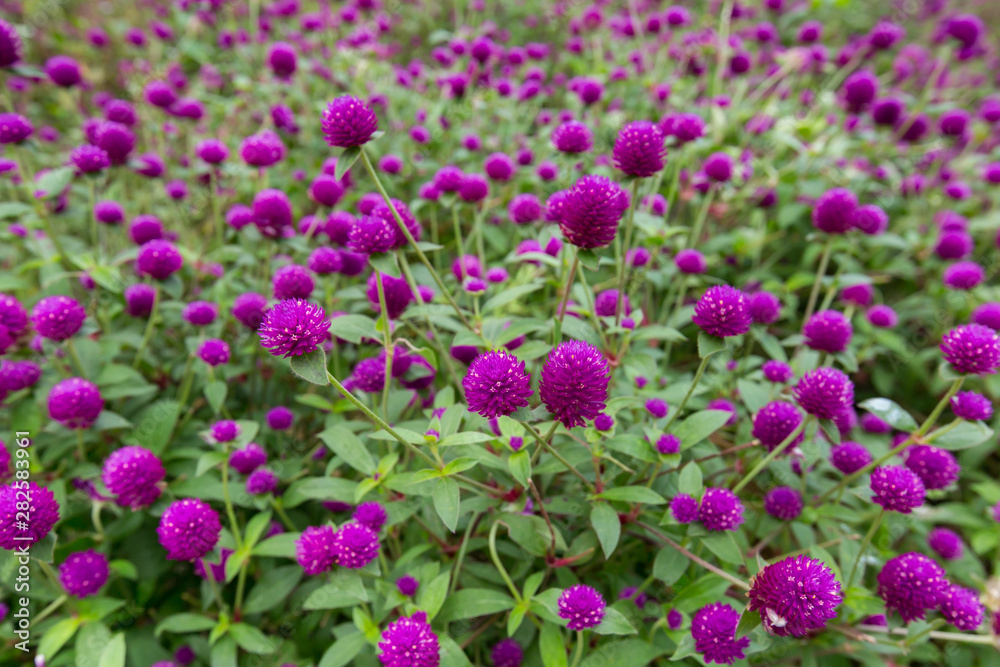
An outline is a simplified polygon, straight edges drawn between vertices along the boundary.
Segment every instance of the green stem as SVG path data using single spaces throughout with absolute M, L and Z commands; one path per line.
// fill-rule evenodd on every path
M 833 235 L 829 235 L 824 246 L 817 271 L 808 301 L 805 317 L 803 321 L 808 321 L 813 313 L 822 283 L 824 277 L 831 257 L 834 239 Z
M 582 659 L 584 651 L 585 642 L 583 630 L 577 630 L 577 645 L 574 658 L 570 667 L 578 667 Z
M 66 348 L 73 362 L 80 374 L 80 376 L 86 379 L 86 374 L 85 369 L 72 338 L 66 339 Z
M 228 481 L 229 457 L 229 444 L 224 442 L 223 447 L 224 458 L 221 464 L 221 470 L 222 490 L 225 507 L 231 530 L 233 534 L 237 553 L 242 549 L 242 543 L 241 530 L 237 522 L 232 502 L 230 497 Z
M 627 271 L 627 254 L 630 247 L 635 209 L 639 206 L 638 192 L 639 184 L 639 179 L 634 179 L 632 189 L 632 204 L 629 209 L 629 213 L 627 217 L 621 257 L 619 265 L 618 286 L 618 293 L 616 301 L 616 306 L 615 327 L 617 328 L 620 324 L 625 298 L 625 278 Z
M 234 606 L 234 620 L 240 620 L 247 574 L 249 567 L 249 562 L 244 562 L 240 569 L 238 576 L 236 596 Z
M 554 342 L 557 346 L 561 339 L 561 327 L 568 304 L 570 294 L 575 276 L 578 269 L 579 259 L 579 249 L 574 246 L 573 259 L 565 281 L 563 298 L 556 314 L 556 320 L 559 325 L 557 338 Z
M 460 573 L 465 556 L 467 552 L 472 533 L 482 514 L 477 512 L 468 523 L 463 538 L 460 548 L 455 561 L 452 566 L 451 583 L 449 589 L 450 593 L 454 593 L 457 587 Z
M 393 354 L 391 334 L 391 327 L 387 309 L 382 275 L 378 269 L 375 269 L 376 285 L 382 320 L 385 357 L 384 379 L 382 395 L 382 413 L 384 418 L 388 420 L 388 402 L 389 390 L 391 383 L 391 374 Z
M 640 521 L 635 524 L 654 536 L 659 540 L 687 557 L 694 563 L 699 565 L 725 579 L 743 590 L 749 590 L 750 586 L 745 582 L 715 566 L 689 551 L 653 527 Z
M 39 623 L 57 610 L 68 600 L 68 596 L 64 594 L 57 598 L 43 609 L 38 615 L 33 617 L 32 620 L 35 623 Z
M 275 511 L 288 530 L 296 533 L 298 530 L 295 524 L 287 514 L 284 509 L 282 504 L 280 498 L 274 498 L 272 502 Z
M 491 528 L 489 536 L 489 551 L 494 565 L 508 587 L 517 603 L 521 603 L 522 599 L 520 593 L 515 586 L 500 559 L 496 547 L 496 537 L 499 526 L 502 522 L 498 520 L 494 522 Z
M 160 296 L 160 288 L 158 284 L 154 286 L 154 297 L 152 306 L 142 340 L 138 349 L 132 365 L 134 369 L 138 367 L 141 362 L 143 354 L 150 341 L 155 328 L 154 324 L 158 311 Z
M 923 437 L 936 422 L 945 408 L 949 404 L 951 399 L 960 389 L 964 381 L 965 377 L 961 376 L 954 381 L 949 389 L 941 400 L 936 406 L 932 412 L 919 428 L 917 432 L 917 437 Z
M 687 402 L 693 394 L 701 379 L 714 352 L 702 358 L 691 385 L 682 400 L 675 409 L 673 414 L 664 427 L 664 431 L 667 431 L 669 428 L 679 416 L 685 407 Z
M 716 189 L 712 188 L 705 194 L 703 203 L 695 223 L 692 229 L 688 240 L 687 247 L 694 247 L 697 243 L 700 237 L 711 205 L 714 199 L 716 193 Z
M 594 485 L 574 466 L 551 446 L 535 428 L 530 423 L 522 422 L 522 425 L 528 429 L 545 450 L 563 464 L 565 468 L 579 478 L 588 490 L 592 493 L 597 493 Z
M 214 573 L 210 567 L 206 567 L 206 580 L 207 580 L 215 598 L 219 609 L 223 611 L 227 610 L 228 608 L 223 598 L 217 582 L 215 579 Z
M 803 432 L 812 417 L 811 415 L 804 418 L 794 430 L 776 447 L 755 466 L 733 489 L 733 493 L 737 493 L 753 480 L 765 467 L 779 455 Z
M 885 508 L 880 508 L 872 524 L 863 539 L 857 556 L 855 559 L 844 589 L 846 592 L 852 586 L 859 567 L 860 562 L 875 533 L 882 522 L 885 512 Z

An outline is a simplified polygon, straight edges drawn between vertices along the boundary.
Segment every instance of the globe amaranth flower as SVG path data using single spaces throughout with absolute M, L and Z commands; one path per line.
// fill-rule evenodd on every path
M 380 546 L 377 534 L 369 527 L 356 521 L 344 525 L 337 531 L 333 546 L 337 556 L 337 561 L 340 566 L 355 569 L 364 567 L 378 556 Z
M 671 455 L 679 453 L 680 449 L 681 441 L 679 437 L 673 434 L 662 434 L 657 440 L 655 447 L 658 453 L 662 455 Z
M 800 492 L 790 487 L 775 487 L 766 494 L 764 500 L 764 509 L 770 515 L 780 520 L 789 521 L 796 519 L 801 513 L 803 506 L 803 501 Z
M 942 278 L 945 287 L 958 290 L 970 290 L 982 283 L 985 278 L 985 272 L 982 266 L 972 261 L 961 261 L 949 266 L 944 272 Z
M 733 159 L 727 154 L 723 152 L 715 152 L 708 156 L 705 160 L 703 167 L 704 174 L 712 181 L 719 183 L 728 181 L 732 178 L 733 170 Z
M 745 657 L 744 651 L 750 644 L 750 637 L 735 638 L 735 634 L 741 615 L 725 602 L 714 602 L 700 609 L 692 616 L 691 632 L 695 642 L 695 650 L 702 655 L 706 663 L 730 664 Z
M 976 307 L 971 314 L 971 319 L 972 323 L 988 327 L 996 331 L 1000 331 L 1000 303 L 994 302 L 989 302 Z
M 830 234 L 844 234 L 854 225 L 855 213 L 858 206 L 857 197 L 850 191 L 843 188 L 832 188 L 819 197 L 812 211 L 812 222 L 815 227 Z
M 0 548 L 12 551 L 21 547 L 33 545 L 45 538 L 59 519 L 59 506 L 53 493 L 47 488 L 38 486 L 35 482 L 16 481 L 0 488 Z M 26 512 L 31 521 L 25 522 L 18 516 L 19 512 L 23 516 Z M 29 503 L 26 510 L 24 505 L 25 502 Z
M 301 299 L 286 299 L 279 302 L 266 311 L 257 332 L 261 340 L 261 345 L 275 356 L 291 357 L 312 353 L 327 339 L 330 324 L 322 307 Z
M 269 428 L 273 430 L 285 430 L 291 427 L 294 419 L 294 414 L 291 410 L 284 406 L 279 406 L 274 407 L 266 413 L 265 420 Z
M 256 134 L 245 137 L 240 145 L 240 156 L 247 165 L 261 169 L 269 167 L 281 161 L 285 157 L 286 148 L 280 137 L 273 130 L 267 129 Z
M 538 221 L 542 218 L 543 210 L 542 205 L 538 198 L 534 195 L 529 193 L 526 193 L 515 196 L 508 205 L 508 213 L 511 221 L 517 224 L 526 224 Z
M 228 464 L 242 474 L 248 475 L 267 462 L 268 458 L 267 454 L 263 448 L 256 443 L 251 442 L 241 449 L 236 449 L 230 453 Z
M 285 192 L 275 189 L 265 189 L 255 195 L 252 205 L 252 216 L 251 220 L 256 228 L 267 238 L 281 238 L 292 225 L 293 219 L 293 211 L 291 202 Z
M 960 374 L 993 374 L 1000 365 L 1000 333 L 982 325 L 970 324 L 957 327 L 949 331 L 943 336 L 940 348 L 944 359 Z
M 168 241 L 156 239 L 146 242 L 140 248 L 136 260 L 136 269 L 139 275 L 147 275 L 157 280 L 165 280 L 182 268 L 183 262 L 183 257 L 174 244 Z
M 570 154 L 579 154 L 589 151 L 593 145 L 593 133 L 585 123 L 570 120 L 561 124 L 554 129 L 551 138 L 554 146 L 559 152 Z
M 760 613 L 762 622 L 766 630 L 772 635 L 804 637 L 811 631 L 824 628 L 827 622 L 836 617 L 836 609 L 843 600 L 841 586 L 831 569 L 821 561 L 801 554 L 764 567 L 751 581 L 751 587 L 747 595 L 749 599 L 748 610 Z
M 872 236 L 882 234 L 888 229 L 889 223 L 889 215 L 880 207 L 873 204 L 859 206 L 854 213 L 853 226 L 862 232 Z
M 110 121 L 101 121 L 96 130 L 93 143 L 106 152 L 112 165 L 122 165 L 126 163 L 134 149 L 136 140 L 135 135 L 131 129 L 123 124 Z
M 86 317 L 86 311 L 75 299 L 61 295 L 44 297 L 33 308 L 31 318 L 35 328 L 42 337 L 55 341 L 64 341 L 78 333 L 82 326 Z
M 322 113 L 321 122 L 322 131 L 327 142 L 331 146 L 347 148 L 361 146 L 367 143 L 378 129 L 378 118 L 370 106 L 357 97 L 347 95 L 335 98 Z
M 567 428 L 584 425 L 585 421 L 594 418 L 605 409 L 609 379 L 608 364 L 601 351 L 589 343 L 571 340 L 562 342 L 552 350 L 542 370 L 539 391 L 543 403 L 556 420 L 560 422 Z
M 803 333 L 806 345 L 812 349 L 823 352 L 836 353 L 844 351 L 850 342 L 853 333 L 853 329 L 849 320 L 842 314 L 833 310 L 823 310 L 814 314 L 806 323 L 803 328 Z
M 665 152 L 664 145 L 665 136 L 660 128 L 654 123 L 644 120 L 627 123 L 620 131 L 616 139 L 613 150 L 613 164 L 626 174 L 638 178 L 645 178 L 655 174 L 663 169 Z
M 386 522 L 388 518 L 386 511 L 382 505 L 376 501 L 368 501 L 356 506 L 351 518 L 375 532 L 379 531 Z
M 949 451 L 928 445 L 915 445 L 908 448 L 905 455 L 905 466 L 919 477 L 927 489 L 944 489 L 959 478 L 960 467 L 954 457 Z
M 926 611 L 937 608 L 941 603 L 949 586 L 944 570 L 936 562 L 924 555 L 914 552 L 909 552 L 890 559 L 878 574 L 878 594 L 884 599 L 888 612 L 897 611 L 904 622 L 925 618 Z
M 769 360 L 764 363 L 761 368 L 764 376 L 768 381 L 775 383 L 784 383 L 789 381 L 794 375 L 793 369 L 786 363 L 775 360 Z
M 296 264 L 289 264 L 278 269 L 271 280 L 275 299 L 281 300 L 297 299 L 301 300 L 308 299 L 314 290 L 315 284 L 314 280 L 307 268 Z
M 278 41 L 271 44 L 268 50 L 267 57 L 267 62 L 268 66 L 278 78 L 286 79 L 291 77 L 295 72 L 297 68 L 297 54 L 294 47 L 290 43 Z
M 486 352 L 476 357 L 472 362 L 462 383 L 468 403 L 468 410 L 489 418 L 513 414 L 517 409 L 529 406 L 528 398 L 534 393 L 530 386 L 530 375 L 525 369 L 525 363 L 504 350 Z
M 105 461 L 102 471 L 102 481 L 109 491 L 116 496 L 116 502 L 119 506 L 137 510 L 150 506 L 159 498 L 161 491 L 159 484 L 165 476 L 165 470 L 159 458 L 149 450 L 139 446 L 127 446 L 114 451 Z
M 207 339 L 200 344 L 197 351 L 198 357 L 209 366 L 216 367 L 228 363 L 230 356 L 230 350 L 229 346 L 226 342 L 219 339 Z
M 698 519 L 699 502 L 688 494 L 678 494 L 671 500 L 670 507 L 671 514 L 678 523 L 685 524 L 691 523 Z
M 385 667 L 437 667 L 440 663 L 440 647 L 438 638 L 427 622 L 425 612 L 418 612 L 410 617 L 402 617 L 387 626 L 378 644 L 379 650 L 378 658 Z
M 619 293 L 617 289 L 609 289 L 601 292 L 594 298 L 594 309 L 596 314 L 600 317 L 613 317 L 617 314 Z M 622 312 L 627 314 L 630 310 L 631 305 L 626 294 L 623 301 Z
M 732 491 L 722 488 L 707 488 L 704 493 L 699 504 L 698 519 L 708 531 L 733 531 L 744 522 L 744 507 L 741 501 Z
M 956 560 L 961 559 L 964 549 L 961 537 L 956 533 L 946 528 L 937 527 L 931 530 L 928 534 L 928 545 L 937 555 L 946 560 Z
M 67 594 L 74 597 L 82 598 L 96 594 L 106 582 L 110 572 L 107 556 L 93 550 L 89 550 L 73 553 L 59 566 L 59 580 Z
M 706 405 L 706 410 L 711 410 L 729 412 L 731 415 L 724 424 L 724 426 L 730 426 L 736 423 L 738 419 L 738 414 L 736 406 L 730 401 L 724 398 L 717 398 L 709 401 Z
M 923 504 L 926 496 L 926 488 L 920 477 L 910 470 L 899 466 L 888 466 L 874 469 L 871 474 L 870 484 L 873 495 L 872 501 L 887 510 L 908 514 L 914 509 Z
M 267 303 L 267 298 L 261 294 L 250 292 L 239 295 L 235 298 L 233 304 L 232 313 L 235 319 L 240 322 L 243 326 L 252 330 L 257 330 L 264 321 Z
M 348 235 L 347 247 L 354 252 L 370 254 L 387 252 L 392 246 L 395 240 L 395 225 L 381 217 L 363 215 L 356 219 Z
M 781 312 L 781 303 L 777 296 L 769 292 L 763 291 L 759 291 L 747 296 L 748 308 L 752 322 L 756 324 L 771 324 L 779 319 Z
M 522 648 L 516 640 L 512 638 L 506 638 L 495 644 L 491 651 L 490 656 L 494 667 L 520 667 L 524 657 L 524 653 Z
M 249 495 L 261 495 L 274 492 L 277 488 L 279 483 L 279 478 L 272 472 L 264 468 L 258 468 L 247 477 L 246 484 L 246 490 Z
M 150 285 L 144 283 L 130 286 L 124 290 L 125 306 L 126 311 L 130 316 L 138 318 L 147 317 L 151 314 L 153 304 L 156 298 L 156 288 Z
M 749 331 L 751 324 L 751 319 L 746 296 L 742 291 L 727 285 L 720 285 L 709 288 L 696 304 L 692 321 L 707 333 L 715 336 L 726 337 L 741 335 Z
M 6 68 L 18 62 L 22 56 L 22 41 L 17 31 L 11 24 L 0 18 L 0 68 Z
M 951 404 L 952 410 L 956 417 L 970 421 L 987 420 L 991 418 L 993 414 L 993 409 L 992 402 L 987 397 L 972 391 L 958 392 L 951 400 Z
M 156 216 L 148 215 L 140 215 L 135 217 L 129 225 L 128 231 L 130 239 L 137 245 L 142 245 L 150 241 L 156 240 L 160 240 L 164 238 L 164 230 L 162 222 Z
M 239 424 L 235 421 L 226 419 L 217 421 L 212 424 L 209 429 L 209 442 L 220 443 L 232 442 L 240 436 L 241 428 Z
M 790 403 L 782 401 L 774 401 L 762 407 L 754 417 L 752 432 L 753 437 L 760 441 L 771 452 L 788 438 L 801 424 L 803 416 L 796 406 Z M 804 434 L 800 433 L 794 440 L 786 446 L 786 450 L 799 444 L 804 439 Z
M 581 177 L 566 194 L 562 201 L 561 216 L 559 221 L 560 229 L 568 242 L 582 249 L 589 249 L 606 246 L 614 239 L 620 219 L 629 205 L 629 198 L 618 184 L 603 176 L 590 175 Z
M 35 385 L 41 377 L 42 371 L 41 367 L 33 361 L 27 360 L 5 360 L 0 360 L 0 395 L 4 391 L 13 392 L 29 388 Z
M 684 274 L 693 275 L 704 273 L 707 267 L 707 263 L 703 254 L 697 250 L 689 249 L 680 250 L 674 258 L 675 265 L 680 272 Z
M 378 313 L 382 312 L 378 292 L 378 282 L 382 283 L 387 312 L 389 319 L 397 319 L 414 299 L 413 293 L 405 278 L 397 278 L 384 274 L 372 272 L 368 280 L 366 294 L 372 307 Z
M 793 395 L 801 407 L 808 413 L 822 419 L 832 419 L 853 405 L 854 397 L 854 385 L 844 373 L 836 369 L 823 367 L 806 373 L 799 381 L 794 390 Z
M 874 305 L 865 313 L 868 320 L 873 326 L 881 328 L 894 328 L 898 323 L 898 317 L 896 313 L 890 306 L 884 305 Z
M 419 587 L 419 581 L 410 575 L 404 575 L 396 581 L 397 590 L 403 595 L 407 597 L 412 597 L 417 591 Z
M 214 322 L 218 314 L 218 307 L 214 303 L 206 301 L 195 301 L 186 305 L 182 312 L 182 318 L 187 322 L 195 326 L 206 326 Z
M 14 113 L 0 113 L 0 144 L 20 144 L 30 137 L 34 133 L 34 128 L 29 119 L 22 115 Z
M 653 397 L 647 400 L 645 404 L 646 409 L 654 418 L 659 419 L 665 417 L 669 410 L 669 405 L 662 399 Z
M 318 527 L 307 527 L 296 541 L 296 560 L 303 569 L 306 575 L 315 575 L 331 570 L 337 561 L 337 552 L 335 547 L 336 533 L 333 527 L 325 525 Z
M 560 618 L 568 621 L 567 626 L 570 630 L 582 630 L 594 627 L 600 624 L 605 614 L 606 604 L 600 593 L 592 587 L 581 584 L 577 584 L 565 589 L 558 599 L 558 614 Z
M 872 463 L 873 458 L 869 450 L 859 443 L 850 441 L 844 441 L 840 445 L 834 446 L 831 450 L 830 459 L 831 465 L 844 474 L 852 474 Z
M 218 541 L 222 528 L 218 514 L 205 502 L 199 499 L 184 499 L 173 502 L 162 515 L 157 531 L 160 544 L 167 550 L 167 560 L 178 560 L 193 561 L 204 556 L 214 549 Z
M 391 248 L 400 248 L 405 246 L 410 242 L 396 218 L 398 214 L 399 220 L 415 241 L 419 241 L 422 235 L 422 227 L 406 203 L 397 199 L 391 199 L 392 208 L 382 200 L 376 202 L 371 211 L 371 215 L 379 217 L 387 222 L 395 235 Z
M 76 430 L 89 428 L 97 419 L 103 409 L 104 401 L 97 386 L 83 378 L 68 378 L 61 381 L 54 386 L 49 394 L 48 401 L 49 416 L 67 428 Z
M 945 590 L 943 598 L 938 609 L 946 621 L 958 629 L 965 632 L 972 632 L 978 629 L 984 620 L 984 608 L 976 591 L 958 586 L 952 585 Z

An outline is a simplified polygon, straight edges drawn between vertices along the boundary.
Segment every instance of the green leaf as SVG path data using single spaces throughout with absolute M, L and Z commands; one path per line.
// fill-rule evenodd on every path
M 253 552 L 254 556 L 267 557 L 275 557 L 296 558 L 295 542 L 301 533 L 282 533 L 265 540 L 254 547 Z
M 932 432 L 929 438 L 935 446 L 952 451 L 966 449 L 977 446 L 990 439 L 993 435 L 993 431 L 982 422 L 963 422 L 943 433 L 940 437 L 935 437 Z
M 433 495 L 434 507 L 445 526 L 453 533 L 455 532 L 459 516 L 460 502 L 460 488 L 455 480 L 448 478 L 440 478 L 435 484 Z
M 531 474 L 531 457 L 527 450 L 523 449 L 522 450 L 511 454 L 508 460 L 508 466 L 511 473 L 515 480 L 524 487 L 527 487 Z
M 886 398 L 872 398 L 859 403 L 858 407 L 862 408 L 875 415 L 892 426 L 897 430 L 911 432 L 917 429 L 918 425 L 915 419 L 899 405 L 891 400 Z
M 473 667 L 471 663 L 463 650 L 450 636 L 442 634 L 439 638 L 440 654 L 441 659 L 440 663 L 440 667 Z
M 525 581 L 522 593 L 522 598 L 525 600 L 529 600 L 534 596 L 544 579 L 545 573 L 543 572 L 536 572 L 528 577 Z
M 237 647 L 232 637 L 226 636 L 220 639 L 212 648 L 211 653 L 211 667 L 237 667 Z
M 689 495 L 696 498 L 701 494 L 703 487 L 703 475 L 699 466 L 695 463 L 691 462 L 682 469 L 679 475 L 678 482 L 678 486 L 680 493 Z
M 833 445 L 839 445 L 841 441 L 841 435 L 840 430 L 837 426 L 836 422 L 830 419 L 819 419 L 819 427 L 830 441 Z
M 729 581 L 712 573 L 708 573 L 695 580 L 678 592 L 676 597 L 672 600 L 672 604 L 683 612 L 691 613 L 711 602 L 722 600 L 724 592 L 732 585 Z
M 329 384 L 326 362 L 326 356 L 323 348 L 319 348 L 308 354 L 292 357 L 291 362 L 291 368 L 294 374 L 303 379 L 317 385 L 324 386 Z
M 621 639 L 601 644 L 591 650 L 581 663 L 579 667 L 608 667 L 612 665 L 620 665 L 630 667 L 642 667 L 651 663 L 666 652 L 665 648 L 654 645 L 647 641 L 636 638 L 630 639 Z
M 661 496 L 647 487 L 639 486 L 609 488 L 597 496 L 607 500 L 635 503 L 651 504 L 655 505 L 660 504 L 665 504 L 667 501 Z
M 60 620 L 46 630 L 42 636 L 37 647 L 37 655 L 42 655 L 46 657 L 47 662 L 51 662 L 60 649 L 71 640 L 79 627 L 81 623 L 81 619 L 76 617 L 71 617 Z
M 243 610 L 245 614 L 252 614 L 266 612 L 279 605 L 295 588 L 303 577 L 303 570 L 298 564 L 275 568 L 265 573 L 263 577 L 257 582 L 247 596 Z
M 357 314 L 347 314 L 332 318 L 329 331 L 334 336 L 355 344 L 360 343 L 362 339 L 375 339 L 379 336 L 375 326 L 375 321 L 369 317 Z
M 327 583 L 314 590 L 302 604 L 304 610 L 319 610 L 349 608 L 356 608 L 360 601 L 356 596 L 346 591 L 339 584 Z
M 343 667 L 351 663 L 367 642 L 365 635 L 361 632 L 353 632 L 342 637 L 336 641 L 326 650 L 317 667 Z
M 665 342 L 681 343 L 688 340 L 681 332 L 674 328 L 660 325 L 651 325 L 637 329 L 630 335 L 633 342 L 648 340 L 653 340 Z
M 126 641 L 124 633 L 118 633 L 112 637 L 105 647 L 101 655 L 98 667 L 124 667 L 126 663 Z
M 593 249 L 579 249 L 577 252 L 577 257 L 581 265 L 587 270 L 593 272 L 598 270 L 600 258 Z
M 700 332 L 698 336 L 698 351 L 699 357 L 703 359 L 726 349 L 725 339 L 710 335 L 704 332 Z
M 442 439 L 437 445 L 440 447 L 476 444 L 490 441 L 497 438 L 490 433 L 468 431 L 450 435 Z
M 565 644 L 562 631 L 560 627 L 551 623 L 543 623 L 539 636 L 539 645 L 542 662 L 545 667 L 567 667 L 568 662 Z
M 349 147 L 344 149 L 337 159 L 335 170 L 334 178 L 340 182 L 346 174 L 361 155 L 361 147 Z
M 219 414 L 227 396 L 228 387 L 226 383 L 220 380 L 216 380 L 207 384 L 204 389 L 204 394 L 212 410 L 215 414 Z
M 448 571 L 440 574 L 428 584 L 419 589 L 417 597 L 417 608 L 427 613 L 428 621 L 433 620 L 437 615 L 441 609 L 447 596 L 451 573 Z
M 522 602 L 514 607 L 508 616 L 507 627 L 508 637 L 512 637 L 517 631 L 523 621 L 524 615 L 528 612 L 528 607 L 526 603 Z
M 739 623 L 736 629 L 735 639 L 739 639 L 745 636 L 751 632 L 763 622 L 759 613 L 745 608 L 740 618 Z
M 182 634 L 205 631 L 215 627 L 216 621 L 208 617 L 192 613 L 179 613 L 166 618 L 157 625 L 155 629 L 155 635 L 159 636 L 164 632 L 168 632 L 178 634 Z
M 717 430 L 723 427 L 732 416 L 730 412 L 723 410 L 703 410 L 694 413 L 689 416 L 673 429 L 673 433 L 681 440 L 682 448 L 686 449 L 704 440 Z
M 394 253 L 374 253 L 369 256 L 369 264 L 379 273 L 395 278 L 400 278 L 401 273 Z
M 469 588 L 460 590 L 447 597 L 437 616 L 438 622 L 447 622 L 484 616 L 512 609 L 515 604 L 514 599 L 506 593 L 493 589 Z
M 246 566 L 248 559 L 248 552 L 244 546 L 244 550 L 239 550 L 230 555 L 224 566 L 225 582 L 228 583 L 235 579 L 241 569 Z
M 702 543 L 711 551 L 723 561 L 729 563 L 743 565 L 743 559 L 742 554 L 733 539 L 732 540 L 728 533 L 723 535 L 712 535 L 701 538 Z
M 742 378 L 737 381 L 737 387 L 740 398 L 747 407 L 750 412 L 755 414 L 767 404 L 770 400 L 770 389 L 762 384 Z
M 667 586 L 671 586 L 679 580 L 685 573 L 689 564 L 689 559 L 683 554 L 669 546 L 663 548 L 658 552 L 653 565 L 653 575 L 658 579 L 664 582 Z
M 87 623 L 82 626 L 76 636 L 74 644 L 75 662 L 75 667 L 98 667 L 103 650 L 111 639 L 111 631 L 102 623 Z
M 370 476 L 374 474 L 376 470 L 375 462 L 371 454 L 362 441 L 352 432 L 343 426 L 337 425 L 322 431 L 318 436 L 330 450 L 342 459 L 353 468 L 366 475 Z
M 271 511 L 264 511 L 254 515 L 246 525 L 244 540 L 246 550 L 251 550 L 265 532 L 270 526 L 272 515 Z
M 41 198 L 46 199 L 59 195 L 73 180 L 74 170 L 69 167 L 61 167 L 49 171 L 37 178 L 32 188 L 36 192 L 41 191 L 43 194 Z M 47 652 L 41 652 L 41 647 L 39 647 L 39 652 L 49 658 L 53 656 Z
M 605 611 L 605 615 L 600 624 L 594 627 L 593 631 L 598 634 L 611 635 L 620 635 L 637 634 L 637 630 L 633 627 L 622 613 L 611 607 L 607 607 Z
M 542 288 L 544 285 L 540 283 L 532 283 L 534 284 L 520 285 L 506 289 L 492 297 L 483 304 L 481 311 L 483 314 L 492 312 L 509 303 L 520 299 Z
M 173 400 L 161 400 L 146 407 L 134 421 L 135 426 L 131 432 L 122 438 L 124 444 L 141 446 L 150 450 L 155 454 L 162 454 L 168 443 L 180 413 L 180 404 Z
M 234 623 L 229 630 L 230 635 L 239 647 L 250 653 L 260 655 L 267 655 L 273 653 L 279 646 L 281 642 L 269 638 L 256 627 L 243 623 Z
M 357 483 L 343 478 L 319 478 L 313 477 L 300 479 L 289 486 L 282 499 L 283 503 L 286 508 L 294 507 L 308 499 L 325 501 L 330 500 L 336 500 L 349 503 L 353 502 Z
M 590 516 L 590 520 L 599 540 L 606 560 L 610 558 L 619 541 L 621 533 L 621 524 L 617 512 L 607 503 L 599 502 L 594 504 Z

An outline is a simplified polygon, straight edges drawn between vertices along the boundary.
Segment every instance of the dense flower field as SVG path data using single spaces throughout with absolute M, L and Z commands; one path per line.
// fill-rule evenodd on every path
M 1000 470 L 993 408 L 1000 396 L 1000 54 L 990 32 L 1000 19 L 988 3 L 751 0 L 744 2 L 413 0 L 148 0 L 95 3 L 3 0 L 0 26 L 0 664 L 91 667 L 590 666 L 664 664 L 1000 664 Z

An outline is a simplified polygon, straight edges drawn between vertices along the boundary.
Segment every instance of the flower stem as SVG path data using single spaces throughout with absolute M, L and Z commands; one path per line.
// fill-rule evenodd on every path
M 502 522 L 498 520 L 494 522 L 491 528 L 489 536 L 489 551 L 494 565 L 508 587 L 517 603 L 521 603 L 522 599 L 520 593 L 515 586 L 500 559 L 496 547 L 496 537 L 499 526 Z
M 387 309 L 383 281 L 381 272 L 375 268 L 376 285 L 379 303 L 381 311 L 383 326 L 383 334 L 385 357 L 384 378 L 382 396 L 382 414 L 385 419 L 388 419 L 388 402 L 389 390 L 391 382 L 391 376 L 393 353 L 391 334 L 391 327 Z
M 692 561 L 744 590 L 749 590 L 750 586 L 745 582 L 704 560 L 689 551 L 656 529 L 642 522 L 636 522 L 636 525 L 642 528 L 654 536 L 659 540 L 684 555 Z
M 570 667 L 578 667 L 581 661 L 583 656 L 585 643 L 584 632 L 583 630 L 576 630 L 577 638 L 577 644 L 574 658 Z
M 756 476 L 791 444 L 804 430 L 809 422 L 812 418 L 811 415 L 804 418 L 796 428 L 776 447 L 755 466 L 733 489 L 733 493 L 737 493 L 753 480 Z
M 712 188 L 705 195 L 703 203 L 689 237 L 687 247 L 694 247 L 697 243 L 700 237 L 710 208 L 716 194 L 716 190 Z
M 225 507 L 231 530 L 233 534 L 236 547 L 236 551 L 240 551 L 242 547 L 242 543 L 241 530 L 237 522 L 233 506 L 229 492 L 228 477 L 229 461 L 229 444 L 224 442 L 223 447 L 224 458 L 221 464 L 221 470 L 222 490 Z
M 846 581 L 845 592 L 852 586 L 861 560 L 873 537 L 883 519 L 885 512 L 885 508 L 880 508 L 875 518 L 866 534 L 861 542 L 860 549 L 851 569 L 850 574 Z
M 829 234 L 823 249 L 816 275 L 807 304 L 806 313 L 803 322 L 808 321 L 812 315 L 816 305 L 822 282 L 824 277 L 831 257 L 834 237 Z
M 594 485 L 572 464 L 553 448 L 541 434 L 530 424 L 525 422 L 521 422 L 532 434 L 540 444 L 546 451 L 562 463 L 564 467 L 580 479 L 587 489 L 592 493 L 597 493 Z
M 634 179 L 632 187 L 632 204 L 629 209 L 629 213 L 627 217 L 622 249 L 622 254 L 619 265 L 618 286 L 618 292 L 616 302 L 615 328 L 620 325 L 625 298 L 625 278 L 627 271 L 627 256 L 630 246 L 633 229 L 633 223 L 635 210 L 639 204 L 638 193 L 639 183 L 639 179 Z
M 681 413 L 698 385 L 707 367 L 707 365 L 712 355 L 709 354 L 702 358 L 691 385 L 682 400 L 676 408 L 673 414 L 664 427 L 664 431 L 667 431 Z
M 141 362 L 143 354 L 151 339 L 154 328 L 154 324 L 158 311 L 160 296 L 160 288 L 158 284 L 154 288 L 154 297 L 152 306 L 142 340 L 138 349 L 132 365 L 134 369 L 138 367 Z
M 558 345 L 561 338 L 561 327 L 568 304 L 570 294 L 579 263 L 579 249 L 574 246 L 574 251 L 573 260 L 568 271 L 564 288 L 564 292 L 562 300 L 556 314 L 556 319 L 559 325 L 557 340 L 553 342 Z

